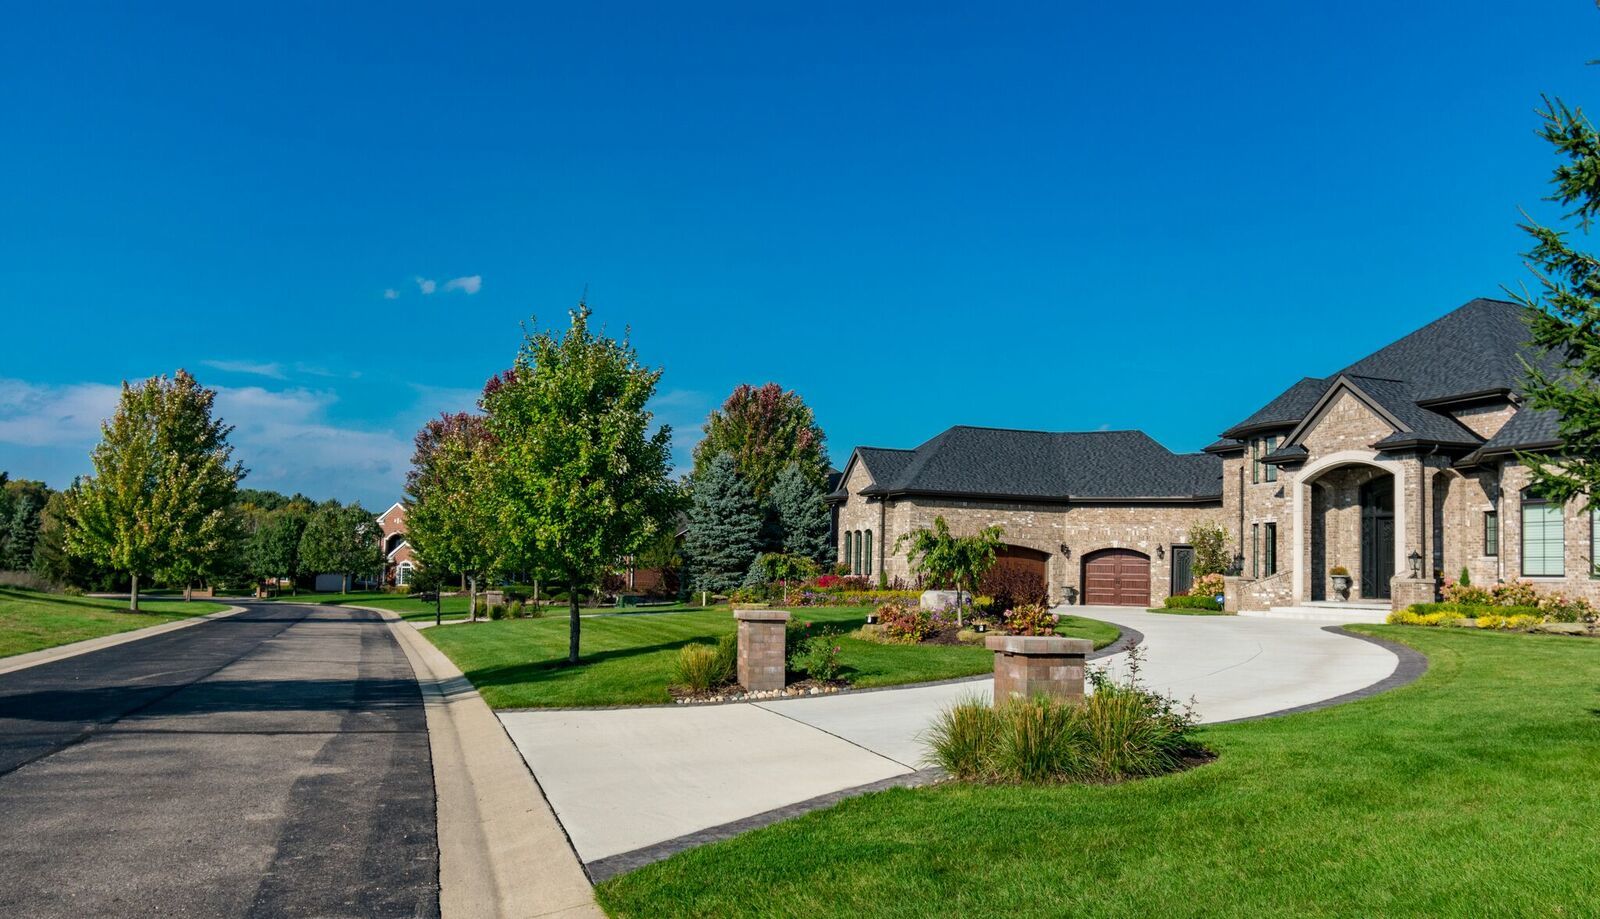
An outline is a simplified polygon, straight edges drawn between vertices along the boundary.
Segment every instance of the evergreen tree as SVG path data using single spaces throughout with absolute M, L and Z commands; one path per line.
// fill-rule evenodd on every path
M 708 461 L 694 485 L 685 549 L 690 559 L 696 589 L 715 592 L 725 592 L 739 587 L 759 552 L 764 515 L 749 484 L 737 473 L 733 456 L 724 454 Z
M 1521 228 L 1535 241 L 1526 256 L 1538 279 L 1539 294 L 1518 297 L 1529 309 L 1533 342 L 1548 352 L 1529 366 L 1528 407 L 1556 413 L 1562 449 L 1558 453 L 1518 455 L 1532 472 L 1534 489 L 1549 500 L 1563 502 L 1580 497 L 1594 508 L 1600 498 L 1600 259 L 1571 247 L 1566 232 L 1530 221 Z M 1566 216 L 1587 234 L 1600 207 L 1600 136 L 1580 110 L 1547 98 L 1540 135 L 1567 161 L 1556 167 L 1552 180 L 1555 190 L 1547 199 L 1569 208 Z
M 831 518 L 823 487 L 804 473 L 798 463 L 791 462 L 781 472 L 771 491 L 771 509 L 780 537 L 780 548 L 783 553 L 822 562 L 832 557 L 834 550 L 830 536 Z
M 244 467 L 232 461 L 232 447 L 226 442 L 232 428 L 211 417 L 216 392 L 201 387 L 186 371 L 179 370 L 171 380 L 159 375 L 137 385 L 124 384 L 116 414 L 102 426 L 102 439 L 91 455 L 95 473 L 78 481 L 69 492 L 66 505 L 74 524 L 65 530 L 69 552 L 129 576 L 131 583 L 130 609 L 137 611 L 141 578 L 157 574 L 182 580 L 204 572 L 228 549 L 235 532 L 229 512 Z

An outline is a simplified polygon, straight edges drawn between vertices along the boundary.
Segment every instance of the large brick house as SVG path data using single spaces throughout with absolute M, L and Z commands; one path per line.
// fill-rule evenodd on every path
M 404 504 L 396 502 L 376 518 L 381 530 L 385 556 L 384 583 L 398 585 L 407 584 L 417 565 L 414 548 L 407 538 Z
M 1187 584 L 1187 527 L 1198 520 L 1219 523 L 1229 531 L 1239 570 L 1229 581 L 1229 606 L 1249 612 L 1333 602 L 1388 607 L 1434 598 L 1440 581 L 1468 570 L 1477 584 L 1526 578 L 1541 589 L 1600 599 L 1593 560 L 1595 522 L 1579 502 L 1554 507 L 1525 490 L 1530 478 L 1516 453 L 1558 447 L 1555 418 L 1520 404 L 1525 360 L 1538 364 L 1549 358 L 1530 349 L 1521 306 L 1479 298 L 1330 376 L 1303 378 L 1232 428 L 1200 455 L 1174 455 L 1139 432 L 1056 434 L 955 427 L 913 450 L 857 449 L 832 497 L 839 505 L 840 558 L 864 573 L 906 576 L 906 560 L 891 549 L 899 535 L 942 514 L 958 531 L 998 522 L 1017 551 L 1030 555 L 1056 600 L 1150 604 Z M 1331 569 L 1347 568 L 1352 584 L 1347 596 L 1338 596 Z

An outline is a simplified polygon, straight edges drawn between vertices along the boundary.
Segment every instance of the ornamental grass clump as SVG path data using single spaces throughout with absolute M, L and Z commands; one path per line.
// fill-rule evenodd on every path
M 681 647 L 672 675 L 673 683 L 695 692 L 704 692 L 732 681 L 736 671 L 737 639 L 735 635 L 726 635 L 715 646 L 697 642 Z
M 941 713 L 926 736 L 929 764 L 940 767 L 957 780 L 1001 784 L 1068 782 L 1111 782 L 1172 772 L 1206 752 L 1194 739 L 1195 718 L 1192 706 L 1180 706 L 1173 698 L 1145 689 L 1137 683 L 1141 657 L 1132 653 L 1126 679 L 1119 682 L 1102 671 L 1092 671 L 1090 693 L 1083 701 L 1064 701 L 1044 696 L 1007 699 L 992 707 L 974 699 L 964 700 Z

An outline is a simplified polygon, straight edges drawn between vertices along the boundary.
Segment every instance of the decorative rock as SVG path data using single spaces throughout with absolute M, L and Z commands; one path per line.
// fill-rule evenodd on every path
M 919 600 L 919 604 L 922 609 L 947 609 L 955 607 L 959 602 L 964 604 L 971 603 L 971 594 L 965 591 L 945 590 L 927 590 L 922 593 Z
M 786 624 L 791 614 L 781 610 L 740 608 L 732 611 L 737 623 L 737 678 L 741 686 L 752 692 L 783 690 L 786 676 Z
M 994 699 L 998 702 L 1015 696 L 1030 697 L 1041 694 L 1064 700 L 1081 700 L 1084 696 L 1085 660 L 1094 647 L 1091 640 L 1044 636 L 1008 636 L 988 636 L 984 644 L 995 653 Z

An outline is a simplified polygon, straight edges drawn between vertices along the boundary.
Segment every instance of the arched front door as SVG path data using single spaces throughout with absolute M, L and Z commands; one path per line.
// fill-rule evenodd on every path
M 1388 599 L 1391 595 L 1390 580 L 1395 573 L 1394 478 L 1385 474 L 1362 485 L 1359 492 L 1362 517 L 1361 542 L 1361 596 L 1365 599 Z
M 1131 549 L 1107 549 L 1087 554 L 1083 562 L 1084 603 L 1088 605 L 1115 605 L 1148 607 L 1150 603 L 1150 564 L 1148 556 Z

